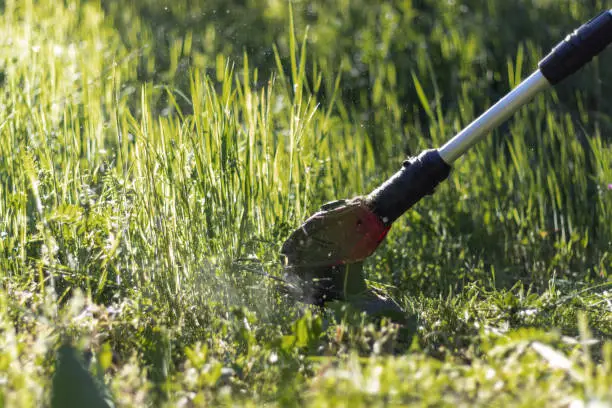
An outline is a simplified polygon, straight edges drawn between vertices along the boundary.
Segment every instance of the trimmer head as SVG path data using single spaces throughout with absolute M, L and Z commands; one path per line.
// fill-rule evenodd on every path
M 371 209 L 363 198 L 359 197 L 349 200 L 338 200 L 325 205 L 291 234 L 280 250 L 285 259 L 286 277 L 300 292 L 296 294 L 303 302 L 323 306 L 328 302 L 339 301 L 347 302 L 358 310 L 365 311 L 371 315 L 386 316 L 398 321 L 403 320 L 403 311 L 393 300 L 368 288 L 363 273 L 363 260 L 374 252 L 385 237 L 390 227 L 385 225 Z
M 349 200 L 339 200 L 326 204 L 292 233 L 282 247 L 281 252 L 285 259 L 285 267 L 290 280 L 298 279 L 303 290 L 302 299 L 306 302 L 322 306 L 326 301 L 342 300 L 359 295 L 367 289 L 361 273 L 363 259 L 371 255 L 385 237 L 389 229 L 370 209 L 362 197 Z

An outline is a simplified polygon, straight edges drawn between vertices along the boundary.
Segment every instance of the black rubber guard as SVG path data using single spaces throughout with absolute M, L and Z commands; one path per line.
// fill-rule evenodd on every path
M 440 156 L 437 150 L 426 150 L 419 155 L 403 162 L 404 167 L 366 197 L 366 203 L 387 227 L 422 198 L 433 193 L 437 185 L 449 176 L 451 168 Z
M 555 47 L 539 64 L 539 68 L 542 73 L 553 86 L 577 71 L 583 66 L 589 62 L 612 42 L 612 13 L 609 11 L 605 11 L 582 26 Z

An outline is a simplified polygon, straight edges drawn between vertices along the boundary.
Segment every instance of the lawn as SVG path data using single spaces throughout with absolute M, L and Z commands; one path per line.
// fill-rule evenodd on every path
M 275 279 L 285 277 L 278 253 L 286 237 L 325 202 L 366 194 L 399 169 L 404 158 L 441 145 L 536 68 L 538 61 L 567 33 L 611 5 L 601 1 L 490 0 L 442 1 L 163 0 L 0 0 L 0 407 L 77 406 L 258 406 L 511 406 L 612 407 L 612 98 L 612 48 L 568 81 L 538 97 L 456 163 L 449 179 L 396 222 L 383 244 L 364 265 L 369 284 L 393 297 L 407 312 L 409 325 L 380 321 L 338 303 L 324 309 L 301 303 L 286 294 Z

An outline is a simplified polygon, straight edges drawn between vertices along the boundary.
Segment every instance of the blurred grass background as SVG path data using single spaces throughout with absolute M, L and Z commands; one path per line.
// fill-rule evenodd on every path
M 275 292 L 273 284 L 256 273 L 281 274 L 277 251 L 289 232 L 327 200 L 365 194 L 398 169 L 405 156 L 440 145 L 531 72 L 547 51 L 569 32 L 607 7 L 604 1 L 342 1 L 84 1 L 1 1 L 0 31 L 0 282 L 0 406 L 38 406 L 49 397 L 55 349 L 66 340 L 84 353 L 86 366 L 119 405 L 290 404 L 336 405 L 344 402 L 338 383 L 355 404 L 466 404 L 511 403 L 567 405 L 569 399 L 610 398 L 612 315 L 609 278 L 612 265 L 612 125 L 611 120 L 612 55 L 609 51 L 554 91 L 540 96 L 458 163 L 448 182 L 397 222 L 385 243 L 366 266 L 369 278 L 384 285 L 420 322 L 414 342 L 402 345 L 395 328 L 344 319 L 332 324 L 326 311 L 310 311 Z M 399 356 L 381 353 L 390 342 Z M 483 386 L 480 394 L 469 387 L 475 381 Z

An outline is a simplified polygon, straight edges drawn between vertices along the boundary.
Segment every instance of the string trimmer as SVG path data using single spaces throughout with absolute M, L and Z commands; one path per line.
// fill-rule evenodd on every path
M 397 317 L 402 316 L 402 310 L 395 302 L 376 293 L 367 286 L 362 269 L 362 262 L 372 254 L 384 239 L 394 221 L 422 198 L 433 193 L 437 185 L 448 177 L 453 163 L 478 141 L 503 122 L 540 92 L 560 82 L 577 71 L 607 47 L 612 40 L 612 10 L 602 13 L 581 27 L 558 44 L 539 64 L 538 69 L 509 93 L 440 148 L 424 151 L 417 156 L 404 161 L 401 169 L 368 195 L 347 200 L 341 200 L 326 204 L 288 237 L 281 250 L 284 260 L 287 280 L 293 283 L 302 301 L 322 306 L 331 301 L 345 301 L 366 312 Z

